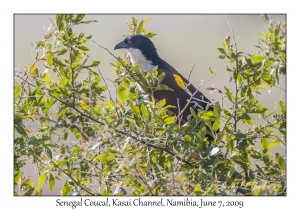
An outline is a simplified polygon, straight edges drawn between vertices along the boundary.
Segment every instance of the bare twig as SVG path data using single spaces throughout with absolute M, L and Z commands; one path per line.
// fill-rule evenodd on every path
M 198 93 L 200 88 L 201 88 L 203 84 L 209 81 L 214 75 L 210 75 L 212 76 L 207 80 L 203 82 L 203 83 L 199 85 L 197 89 L 191 96 L 189 100 L 188 100 L 186 105 L 185 106 L 177 116 L 175 121 L 179 119 L 178 118 L 182 115 L 183 115 L 184 112 L 187 108 L 193 99 L 195 99 L 194 96 Z
M 273 85 L 273 86 L 278 88 L 284 91 L 285 92 L 287 91 L 280 86 Z
M 219 89 L 213 84 L 213 86 L 215 89 L 215 91 L 216 89 L 219 94 L 222 100 L 221 106 L 223 110 L 224 108 L 224 104 L 223 106 L 224 99 L 222 91 Z
M 104 83 L 107 88 L 107 92 L 111 101 L 113 102 L 113 100 L 109 90 L 108 87 L 107 83 L 106 83 L 105 79 L 102 74 L 100 70 L 98 64 L 96 67 Z M 85 53 L 86 57 L 87 56 L 92 62 L 93 60 L 89 55 Z
M 75 71 L 72 67 L 72 62 L 73 64 L 72 58 L 72 54 L 71 56 L 72 50 L 72 46 L 70 49 L 70 65 L 72 73 L 71 77 L 72 76 L 71 80 L 73 92 L 72 90 L 73 104 L 74 107 L 76 102 L 75 91 L 75 80 L 74 76 L 75 72 L 73 71 Z
M 191 75 L 193 70 L 194 70 L 195 64 L 194 64 L 190 72 L 187 80 L 189 81 Z

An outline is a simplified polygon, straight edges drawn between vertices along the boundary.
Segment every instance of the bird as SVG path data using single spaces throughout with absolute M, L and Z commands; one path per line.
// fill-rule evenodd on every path
M 121 49 L 125 49 L 129 54 L 132 65 L 141 64 L 141 69 L 151 73 L 156 65 L 157 67 L 158 74 L 164 73 L 166 75 L 161 83 L 162 84 L 173 90 L 155 90 L 153 94 L 154 98 L 158 101 L 165 99 L 166 101 L 166 105 L 170 105 L 174 108 L 168 108 L 175 115 L 186 106 L 191 97 L 191 95 L 184 89 L 177 84 L 174 74 L 178 76 L 183 80 L 185 84 L 189 84 L 187 88 L 191 94 L 195 93 L 194 97 L 200 100 L 191 100 L 187 107 L 182 114 L 182 119 L 187 122 L 188 115 L 191 114 L 190 110 L 191 106 L 195 111 L 200 108 L 201 109 L 206 109 L 207 104 L 210 104 L 207 110 L 212 111 L 213 107 L 210 100 L 206 97 L 198 90 L 181 74 L 172 66 L 164 60 L 159 56 L 154 44 L 149 38 L 143 35 L 139 34 L 140 35 L 130 35 L 115 45 L 114 50 Z M 206 136 L 208 141 L 213 141 L 213 137 L 207 134 Z

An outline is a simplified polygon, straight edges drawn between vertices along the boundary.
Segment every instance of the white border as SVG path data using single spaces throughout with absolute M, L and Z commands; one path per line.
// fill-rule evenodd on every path
M 242 209 L 253 209 L 255 207 L 261 209 L 281 209 L 288 206 L 295 207 L 299 205 L 296 200 L 299 196 L 298 187 L 299 164 L 297 151 L 300 140 L 296 132 L 299 124 L 299 105 L 298 101 L 299 95 L 299 81 L 300 77 L 299 62 L 299 51 L 300 47 L 299 40 L 299 8 L 295 1 L 261 0 L 242 1 L 238 0 L 230 1 L 182 1 L 140 0 L 128 1 L 130 0 L 112 1 L 59 1 L 55 0 L 49 1 L 37 1 L 29 0 L 17 2 L 11 1 L 1 4 L 1 15 L 0 19 L 1 23 L 1 48 L 0 53 L 1 63 L 0 76 L 1 80 L 0 84 L 1 96 L 1 122 L 0 126 L 1 130 L 1 153 L 0 151 L 1 169 L 0 189 L 1 198 L 0 205 L 2 209 L 18 209 L 18 207 L 24 209 L 54 209 L 57 197 L 41 197 L 37 198 L 17 197 L 13 197 L 13 183 L 12 179 L 13 175 L 12 155 L 13 137 L 13 77 L 12 73 L 13 57 L 13 13 L 76 13 L 155 13 L 265 13 L 287 13 L 287 34 L 288 40 L 287 44 L 288 60 L 287 90 L 288 138 L 288 151 L 287 155 L 288 163 L 288 176 L 287 197 L 205 197 L 202 199 L 219 201 L 236 200 L 243 200 L 245 204 Z M 73 197 L 66 197 L 65 200 L 73 200 Z M 152 198 L 144 197 L 145 200 Z M 118 199 L 129 199 L 123 197 Z

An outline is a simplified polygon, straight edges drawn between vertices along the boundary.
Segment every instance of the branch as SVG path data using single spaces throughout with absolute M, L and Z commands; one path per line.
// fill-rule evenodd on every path
M 53 160 L 52 160 L 48 157 L 53 165 L 62 172 L 66 175 L 71 178 L 74 183 L 82 188 L 83 190 L 91 195 L 95 195 L 95 194 L 91 192 L 82 185 L 75 180 L 72 176 L 72 175 L 67 173 L 57 165 L 55 164 Z
M 29 70 L 38 62 L 37 58 L 39 53 L 39 50 L 36 51 L 35 59 L 34 63 L 30 66 Z M 23 94 L 25 82 L 22 86 L 20 96 L 24 95 Z M 19 104 L 22 98 L 21 96 L 16 104 L 16 105 L 20 105 Z M 28 73 L 27 76 L 25 80 L 27 81 L 28 77 Z M 24 78 L 18 77 L 22 79 Z M 39 48 L 42 49 L 42 47 Z
M 237 46 L 236 42 L 237 43 L 235 39 L 234 32 L 232 28 L 228 19 L 228 16 L 226 16 L 226 19 L 232 34 L 232 38 L 234 42 L 235 50 L 235 54 L 236 72 L 236 78 L 234 78 L 235 82 L 235 101 L 234 114 L 233 119 L 234 117 L 234 132 L 238 131 L 237 130 L 237 125 L 238 121 L 237 116 L 238 102 L 237 104 L 238 98 L 238 93 L 239 91 L 237 81 L 239 73 L 238 56 Z M 243 167 L 245 173 L 246 181 L 249 182 L 250 180 L 248 174 L 247 168 L 245 167 Z M 240 140 L 237 140 L 237 144 L 239 141 Z
M 287 91 L 280 86 L 273 85 L 273 86 L 278 88 L 284 91 L 285 92 Z
M 139 178 L 147 188 L 151 195 L 153 196 L 154 195 L 151 190 L 151 187 L 147 184 L 146 180 L 143 180 L 145 179 L 141 176 L 139 171 L 138 171 L 136 166 L 135 165 L 135 170 L 139 177 Z
M 197 90 L 193 93 L 185 106 L 177 116 L 175 120 L 175 121 L 179 119 L 178 118 L 182 115 L 189 105 L 194 98 L 195 100 L 194 96 L 198 93 L 200 88 L 201 88 L 203 84 L 209 81 L 214 75 L 210 75 L 212 76 L 207 80 L 198 86 Z
M 168 153 L 169 154 L 173 156 L 178 160 L 192 167 L 194 167 L 196 168 L 200 166 L 196 165 L 195 165 L 188 161 L 180 157 L 173 152 L 163 147 L 158 146 L 147 142 L 146 140 L 133 136 L 130 134 L 126 132 L 121 130 L 115 129 L 116 132 L 120 134 L 124 135 L 142 143 L 153 148 L 155 148 Z M 85 117 L 93 121 L 102 125 L 106 125 L 104 123 L 84 113 L 77 108 L 71 104 L 65 102 L 58 98 L 52 94 L 50 92 L 47 88 L 46 90 L 47 90 L 49 95 L 61 103 L 73 109 L 80 114 Z M 17 75 L 16 76 L 20 78 L 31 86 L 36 87 L 36 86 L 30 83 Z
M 194 70 L 195 64 L 194 64 L 190 72 L 187 80 L 189 81 L 191 75 L 193 70 Z

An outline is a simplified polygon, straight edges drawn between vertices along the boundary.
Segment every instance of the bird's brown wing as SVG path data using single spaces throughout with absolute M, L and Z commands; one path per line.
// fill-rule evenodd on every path
M 187 102 L 191 97 L 191 95 L 187 93 L 187 91 L 180 87 L 175 80 L 174 74 L 175 74 L 181 77 L 183 81 L 187 84 L 189 83 L 187 79 L 186 79 L 170 65 L 166 65 L 158 68 L 158 72 L 159 74 L 163 72 L 167 75 L 165 77 L 162 83 L 162 84 L 172 89 L 173 89 L 173 91 L 169 90 L 158 90 L 154 92 L 154 97 L 158 100 L 166 99 L 166 103 L 167 105 L 171 105 L 177 107 L 177 108 L 172 108 L 171 110 L 174 114 L 178 114 L 185 106 Z M 184 120 L 187 120 L 187 117 L 190 113 L 190 107 L 192 107 L 196 110 L 201 108 L 205 110 L 207 103 L 195 100 L 193 100 L 193 102 L 189 104 L 187 110 L 186 108 L 182 116 Z M 199 99 L 210 103 L 210 102 L 199 90 L 194 97 Z M 191 83 L 188 87 L 188 88 L 192 95 L 197 90 Z M 178 103 L 180 107 L 179 111 L 178 109 Z

